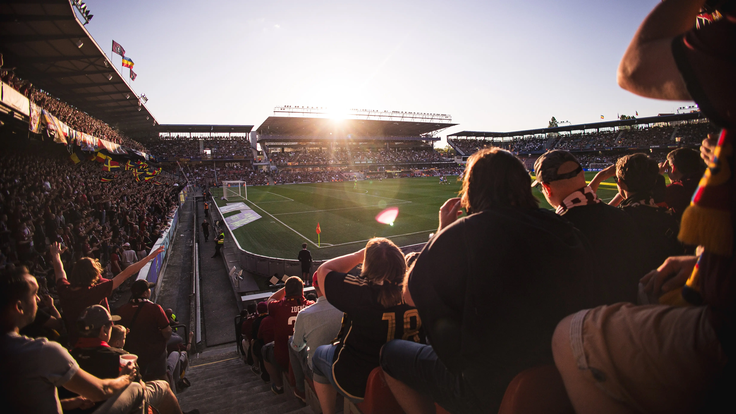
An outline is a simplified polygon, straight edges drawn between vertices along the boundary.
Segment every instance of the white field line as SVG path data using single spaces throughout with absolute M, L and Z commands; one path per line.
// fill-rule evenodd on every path
M 332 209 L 315 210 L 303 211 L 293 212 L 279 213 L 275 214 L 276 216 L 287 215 L 291 215 L 309 213 L 327 212 L 344 210 L 359 209 L 363 209 L 373 207 L 380 208 L 376 206 L 357 206 L 355 207 L 338 208 Z M 398 205 L 407 204 L 412 202 L 409 201 L 406 201 L 398 203 L 392 203 Z
M 371 239 L 360 240 L 336 244 L 324 243 L 326 247 L 321 247 L 308 238 L 284 223 L 273 215 L 253 202 L 247 201 L 254 206 L 259 209 L 279 223 L 301 237 L 315 247 L 319 248 L 334 247 L 358 243 L 366 242 Z M 389 236 L 392 237 L 399 237 L 431 232 L 437 230 L 435 229 L 414 232 Z
M 266 204 L 279 203 L 283 203 L 292 202 L 295 200 L 288 201 L 290 200 L 277 200 L 275 201 L 264 201 L 257 203 L 260 204 Z
M 436 231 L 436 229 L 429 229 L 431 230 L 427 230 L 414 232 L 402 234 L 387 236 L 387 238 L 394 238 L 398 237 L 407 236 L 424 233 L 427 233 Z M 364 242 L 366 242 L 371 239 L 367 239 L 363 240 L 360 240 L 342 243 L 336 244 L 332 244 L 331 247 L 335 247 L 340 246 L 352 244 Z
M 249 202 L 255 207 L 256 207 L 282 225 L 298 235 L 311 244 L 315 247 L 319 248 L 319 246 L 308 238 L 284 223 L 274 216 L 256 204 L 250 201 Z
M 282 200 L 276 201 L 265 201 L 259 202 L 259 204 L 272 203 L 277 203 L 292 202 L 296 201 L 290 198 L 276 193 L 270 192 L 264 192 L 266 193 L 261 193 L 264 194 L 274 195 L 280 197 L 281 197 L 287 200 L 288 201 L 280 201 Z

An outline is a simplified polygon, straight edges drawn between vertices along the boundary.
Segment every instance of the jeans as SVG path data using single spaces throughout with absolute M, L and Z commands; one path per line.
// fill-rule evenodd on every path
M 404 340 L 392 340 L 383 346 L 381 353 L 381 366 L 385 373 L 398 380 L 437 403 L 451 413 L 482 413 L 488 410 L 477 398 L 463 376 L 451 373 L 437 355 L 431 346 Z

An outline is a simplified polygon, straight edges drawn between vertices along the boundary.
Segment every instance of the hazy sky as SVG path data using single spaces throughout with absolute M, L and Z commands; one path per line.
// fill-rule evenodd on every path
M 109 57 L 113 38 L 122 45 L 134 63 L 138 79 L 130 84 L 138 94 L 145 93 L 149 99 L 148 107 L 160 123 L 229 124 L 261 124 L 277 105 L 318 106 L 443 113 L 452 115 L 458 126 L 444 131 L 441 136 L 462 130 L 505 131 L 546 127 L 551 116 L 574 124 L 614 119 L 619 114 L 650 116 L 692 103 L 659 101 L 636 97 L 616 86 L 616 70 L 620 59 L 640 22 L 660 0 L 456 1 L 359 1 L 286 0 L 254 1 L 216 0 L 203 1 L 181 0 L 85 0 L 94 18 L 86 27 Z M 112 62 L 120 71 L 121 56 L 113 55 Z

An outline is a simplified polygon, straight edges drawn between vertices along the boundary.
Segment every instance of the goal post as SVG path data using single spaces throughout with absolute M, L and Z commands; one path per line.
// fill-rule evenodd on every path
M 227 201 L 247 199 L 247 187 L 245 181 L 222 181 L 223 198 Z

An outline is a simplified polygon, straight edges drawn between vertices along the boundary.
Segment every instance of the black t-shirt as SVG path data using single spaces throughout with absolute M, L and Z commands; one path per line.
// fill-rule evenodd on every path
M 419 312 L 429 340 L 441 361 L 472 390 L 487 412 L 497 411 L 506 388 L 513 377 L 524 369 L 553 362 L 551 347 L 552 334 L 559 321 L 571 313 L 594 306 L 602 288 L 591 274 L 597 270 L 589 263 L 590 250 L 582 235 L 570 223 L 547 210 L 531 209 L 494 208 L 460 219 L 437 234 L 423 249 L 409 277 L 409 290 Z
M 309 250 L 301 250 L 298 255 L 298 260 L 301 262 L 302 266 L 307 265 L 309 265 L 312 261 L 312 259 L 311 254 Z
M 393 339 L 403 339 L 418 342 L 424 342 L 424 334 L 421 321 L 417 310 L 405 304 L 384 308 L 378 301 L 379 286 L 373 285 L 365 278 L 332 271 L 325 279 L 324 293 L 328 301 L 339 310 L 345 312 L 342 328 L 338 336 L 340 340 L 333 364 L 333 370 L 335 381 L 340 389 L 348 395 L 358 398 L 363 398 L 368 377 L 373 369 L 379 366 L 380 349 L 387 342 Z
M 642 253 L 632 241 L 636 235 L 633 219 L 622 210 L 602 202 L 588 205 L 571 207 L 560 216 L 572 223 L 587 238 L 597 265 L 591 273 L 591 277 L 597 277 L 604 287 L 599 305 L 621 302 L 629 302 L 636 303 L 639 279 L 652 269 L 640 260 Z
M 657 269 L 668 257 L 681 255 L 685 254 L 685 247 L 677 238 L 679 231 L 679 224 L 672 211 L 664 208 L 640 204 L 625 206 L 626 200 L 620 207 L 634 222 L 635 233 L 629 244 L 639 253 L 638 258 L 645 272 Z

